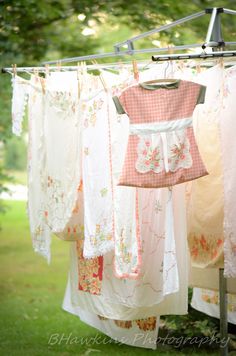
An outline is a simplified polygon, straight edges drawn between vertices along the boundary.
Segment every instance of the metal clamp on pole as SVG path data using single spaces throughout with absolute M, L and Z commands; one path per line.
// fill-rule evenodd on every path
M 132 55 L 134 50 L 134 45 L 132 41 L 128 40 L 127 39 L 127 43 L 126 41 L 128 48 L 128 52 L 127 50 L 128 54 Z
M 117 54 L 121 52 L 120 49 L 120 48 L 119 44 L 115 44 L 114 47 L 115 54 L 116 52 Z
M 213 51 L 217 48 L 224 48 L 225 44 L 222 37 L 221 25 L 221 21 L 220 14 L 224 12 L 224 8 L 213 8 L 209 9 L 206 9 L 206 13 L 211 13 L 211 17 L 207 33 L 205 42 L 202 46 L 202 50 L 208 47 L 212 47 Z
M 209 41 L 211 42 L 205 43 L 203 44 L 202 47 L 203 50 L 207 48 L 207 47 L 216 48 L 221 48 L 225 47 L 225 42 L 223 41 L 217 42 L 213 41 Z

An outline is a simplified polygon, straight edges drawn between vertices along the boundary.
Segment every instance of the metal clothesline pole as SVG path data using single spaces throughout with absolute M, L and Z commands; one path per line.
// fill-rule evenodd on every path
M 220 319 L 220 337 L 221 341 L 220 348 L 220 355 L 223 356 L 227 356 L 228 354 L 228 327 L 227 306 L 227 280 L 224 276 L 224 269 L 220 267 L 219 272 L 219 289 Z
M 47 61 L 43 62 L 42 64 L 48 64 L 67 63 L 71 63 L 81 61 L 92 60 L 97 59 L 101 59 L 109 57 L 116 57 L 129 56 L 137 54 L 152 53 L 164 52 L 169 50 L 170 48 L 168 47 L 158 48 L 154 47 L 154 48 L 143 49 L 139 49 L 135 50 L 135 49 L 130 50 L 130 49 L 126 50 L 104 53 L 89 55 L 81 56 L 77 57 L 65 58 L 59 60 Z M 181 50 L 195 48 L 200 48 L 202 44 L 191 44 L 189 45 L 182 45 L 171 47 L 171 51 L 172 50 Z
M 215 63 L 212 60 L 222 57 L 230 61 L 225 62 L 226 65 L 235 65 L 236 56 L 236 51 L 223 51 L 221 52 L 217 52 L 207 53 L 203 52 L 198 54 L 185 54 L 167 55 L 153 56 L 152 59 L 153 61 L 160 62 L 175 60 L 185 60 L 192 59 L 196 60 L 201 59 L 199 60 L 204 60 L 204 65 L 212 65 Z M 44 66 L 39 67 L 19 67 L 15 68 L 9 67 L 5 67 L 1 69 L 1 73 L 14 73 L 15 71 L 18 73 L 25 73 L 38 71 L 39 72 L 44 73 L 48 71 L 52 72 L 53 71 L 59 71 L 63 72 L 68 71 L 77 71 L 79 66 L 51 66 L 48 68 Z M 88 70 L 99 69 L 111 69 L 120 68 L 120 63 L 105 63 L 103 64 L 87 65 Z M 149 64 L 148 60 L 144 60 L 137 63 L 137 66 L 141 69 Z M 122 66 L 123 65 L 133 66 L 131 62 L 122 62 Z M 235 56 L 235 60 L 231 61 L 230 58 L 234 58 Z
M 220 51 L 216 52 L 206 53 L 204 52 L 196 54 L 172 54 L 166 55 L 152 56 L 152 60 L 155 61 L 164 61 L 177 60 L 196 59 L 218 58 L 224 57 L 223 58 L 235 57 L 236 55 L 236 51 Z
M 172 22 L 155 29 L 145 32 L 139 35 L 133 37 L 125 41 L 120 42 L 115 45 L 115 47 L 120 47 L 127 44 L 127 42 L 133 43 L 133 42 L 138 40 L 149 36 L 153 34 L 158 33 L 162 31 L 164 31 L 178 25 L 194 19 L 202 16 L 205 15 L 206 12 L 205 11 L 201 11 L 201 12 L 196 13 L 183 18 Z
M 45 64 L 68 63 L 72 62 L 89 60 L 106 58 L 107 57 L 115 57 L 119 56 L 132 55 L 144 53 L 152 53 L 170 50 L 170 47 L 162 48 L 155 48 L 136 50 L 134 48 L 134 42 L 138 40 L 149 36 L 153 34 L 161 32 L 172 28 L 185 22 L 193 20 L 206 14 L 211 14 L 210 22 L 208 28 L 206 39 L 203 45 L 194 44 L 178 46 L 171 47 L 171 50 L 174 51 L 184 49 L 188 49 L 196 47 L 201 47 L 203 48 L 210 47 L 214 48 L 219 47 L 223 47 L 225 44 L 222 38 L 221 31 L 221 24 L 220 17 L 222 13 L 228 13 L 226 14 L 236 15 L 236 11 L 228 9 L 220 8 L 208 8 L 203 11 L 193 14 L 183 18 L 164 25 L 136 36 L 130 38 L 124 41 L 118 43 L 114 45 L 115 52 L 95 54 L 83 56 L 79 56 L 70 58 L 65 58 L 52 61 L 49 61 L 42 63 Z M 122 47 L 126 45 L 128 50 L 121 50 L 121 46 Z M 227 42 L 228 46 L 229 45 L 234 43 Z

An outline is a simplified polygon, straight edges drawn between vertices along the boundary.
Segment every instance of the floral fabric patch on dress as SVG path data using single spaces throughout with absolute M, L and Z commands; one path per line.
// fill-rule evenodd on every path
M 160 135 L 156 135 L 156 142 L 153 142 L 152 137 L 155 135 L 139 136 L 139 143 L 137 147 L 138 154 L 138 158 L 135 165 L 136 169 L 139 173 L 146 173 L 152 171 L 156 173 L 162 172 L 164 168 L 163 161 L 163 156 L 160 139 Z
M 190 151 L 190 145 L 189 140 L 187 136 L 186 130 L 177 130 L 175 131 L 158 133 L 146 135 L 138 135 L 139 141 L 137 148 L 138 157 L 135 164 L 136 170 L 140 173 L 146 173 L 150 172 L 159 173 L 164 171 L 169 172 L 175 172 L 179 169 L 182 168 L 186 169 L 192 167 L 192 157 Z

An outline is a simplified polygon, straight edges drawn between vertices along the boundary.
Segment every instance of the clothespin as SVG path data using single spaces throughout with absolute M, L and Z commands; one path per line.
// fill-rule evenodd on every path
M 107 86 L 103 76 L 100 70 L 99 71 L 100 75 L 99 73 L 99 78 L 102 84 L 105 91 L 107 92 Z M 92 60 L 92 62 L 95 66 L 99 64 L 98 63 L 96 60 Z
M 34 67 L 33 72 L 35 76 L 35 82 L 38 82 L 39 78 L 39 73 L 37 68 L 35 68 Z
M 134 58 L 134 60 L 132 60 L 133 72 L 134 78 L 137 82 L 139 79 L 139 74 L 137 62 Z
M 222 56 L 221 59 L 220 57 L 218 62 L 221 68 L 224 69 L 224 61 Z
M 49 66 L 49 64 L 45 64 L 45 77 L 48 78 L 50 73 Z
M 77 62 L 77 73 L 78 89 L 78 99 L 80 99 L 81 92 L 82 88 L 82 83 L 80 75 L 81 73 L 81 67 L 79 62 Z
M 198 62 L 196 65 L 196 71 L 197 73 L 201 73 L 202 69 L 200 64 Z
M 57 66 L 57 70 L 60 71 L 61 71 L 61 61 L 58 61 L 56 65 Z
M 171 68 L 170 76 L 173 77 L 174 73 L 174 69 L 173 62 L 172 60 L 169 61 Z M 169 45 L 168 46 L 168 54 L 170 55 L 174 53 L 173 48 L 173 46 Z
M 173 54 L 173 46 L 169 45 L 167 46 L 168 50 L 168 54 L 171 54 L 169 55 Z
M 13 74 L 14 78 L 16 77 L 17 73 L 17 65 L 15 64 L 12 65 L 13 70 Z
M 46 90 L 46 82 L 45 78 L 41 77 L 39 77 L 42 90 L 43 94 L 45 94 Z

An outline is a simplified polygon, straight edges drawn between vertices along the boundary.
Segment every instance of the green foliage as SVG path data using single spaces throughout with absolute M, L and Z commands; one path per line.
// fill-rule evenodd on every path
M 11 135 L 11 94 L 12 96 L 11 89 L 11 78 L 7 75 L 2 75 L 0 73 L 0 125 L 0 142 L 4 143 Z
M 0 195 L 4 192 L 9 192 L 9 190 L 5 185 L 6 182 L 11 182 L 13 178 L 6 173 L 4 168 L 0 164 Z M 7 206 L 0 198 L 0 214 L 5 213 L 7 210 Z M 0 228 L 1 230 L 1 226 L 0 224 Z
M 5 168 L 9 170 L 17 170 L 21 171 L 26 169 L 26 153 L 27 149 L 26 148 L 26 144 L 22 138 L 13 136 L 9 139 L 5 145 L 5 153 L 4 158 Z
M 180 345 L 180 347 L 185 347 L 191 345 L 191 340 L 198 338 L 198 340 L 203 339 L 210 341 L 205 343 L 205 347 L 215 348 L 219 343 L 219 323 L 218 319 L 213 318 L 192 308 L 190 304 L 192 297 L 192 290 L 193 289 L 189 288 L 188 299 L 189 302 L 188 307 L 188 314 L 184 315 L 170 315 L 162 317 L 164 320 L 163 326 L 162 333 L 168 333 L 169 337 L 173 336 L 178 339 L 179 338 L 185 338 L 186 342 L 184 345 Z M 214 342 L 210 342 L 212 340 Z

